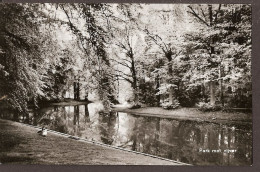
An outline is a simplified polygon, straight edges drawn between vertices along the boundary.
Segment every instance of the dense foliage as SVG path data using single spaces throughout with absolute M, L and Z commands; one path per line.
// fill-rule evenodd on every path
M 0 4 L 0 75 L 0 97 L 5 96 L 1 103 L 4 102 L 8 106 L 10 106 L 21 112 L 25 112 L 27 109 L 27 104 L 29 100 L 36 101 L 38 96 L 44 96 L 42 89 L 45 85 L 42 81 L 45 70 L 44 67 L 44 59 L 41 55 L 40 47 L 42 44 L 42 40 L 40 36 L 40 26 L 42 22 L 41 18 L 43 14 L 39 10 L 39 6 L 34 4 L 33 5 L 11 4 Z
M 150 106 L 161 106 L 167 109 L 176 108 L 180 106 L 197 106 L 204 110 L 215 110 L 221 107 L 239 107 L 248 108 L 252 107 L 251 68 L 251 5 L 227 4 L 201 5 L 167 4 L 159 6 L 155 4 L 0 4 L 0 96 L 1 108 L 5 107 L 22 112 L 27 112 L 29 103 L 37 106 L 37 102 L 53 100 L 60 101 L 67 97 L 78 99 L 88 98 L 88 94 L 95 93 L 107 108 L 113 103 L 128 101 L 138 108 L 140 103 Z

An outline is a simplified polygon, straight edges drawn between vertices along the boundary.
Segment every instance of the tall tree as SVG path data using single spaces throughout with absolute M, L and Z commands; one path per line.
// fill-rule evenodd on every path
M 6 98 L 2 100 L 7 107 L 22 112 L 27 112 L 27 104 L 29 100 L 37 101 L 37 96 L 43 96 L 42 88 L 44 87 L 44 83 L 41 81 L 42 77 L 42 72 L 44 61 L 41 57 L 40 50 L 41 41 L 40 30 L 40 23 L 43 22 L 44 14 L 40 9 L 41 5 L 39 4 L 0 4 L 0 81 L 0 97 L 6 94 Z
M 232 80 L 236 82 L 241 76 L 239 70 L 245 70 L 248 71 L 248 67 L 250 67 L 251 37 L 251 7 L 248 5 L 213 5 L 207 4 L 209 5 L 189 5 L 189 12 L 196 20 L 201 25 L 198 25 L 199 29 L 186 37 L 193 42 L 194 53 L 193 58 L 198 62 L 200 62 L 200 67 L 196 67 L 195 71 L 204 76 L 202 80 L 205 82 L 209 83 L 210 95 L 210 102 L 213 106 L 216 101 L 216 85 L 219 81 L 219 94 L 220 100 L 224 105 L 224 85 L 227 85 L 231 83 L 224 83 Z M 246 82 L 250 85 L 250 74 L 245 76 Z M 227 66 L 232 64 L 232 68 Z M 232 85 L 233 88 L 238 86 Z M 242 69 L 241 66 L 245 67 Z
M 115 76 L 128 82 L 131 86 L 133 90 L 133 100 L 135 104 L 139 104 L 139 79 L 141 74 L 140 70 L 142 61 L 143 54 L 145 49 L 143 37 L 144 33 L 140 30 L 139 26 L 141 23 L 139 20 L 139 14 L 134 13 L 143 9 L 137 4 L 133 5 L 127 4 L 119 4 L 113 7 L 119 11 L 119 15 L 114 15 L 111 19 L 111 24 L 114 24 L 111 28 L 111 33 L 112 31 L 111 38 L 112 36 L 111 43 L 112 47 L 119 50 L 115 51 L 113 48 L 111 51 L 114 58 L 111 58 L 115 65 Z
M 169 95 L 169 103 L 172 104 L 177 97 L 175 90 L 177 86 L 180 79 L 174 74 L 173 68 L 175 59 L 180 55 L 181 51 L 179 46 L 182 41 L 180 37 L 185 29 L 182 28 L 186 20 L 184 19 L 185 17 L 181 11 L 181 7 L 177 5 L 169 6 L 164 9 L 165 10 L 160 10 L 156 8 L 154 9 L 151 7 L 149 18 L 148 21 L 151 21 L 147 25 L 145 29 L 147 35 L 147 39 L 150 49 L 154 49 L 157 55 L 160 53 L 165 62 L 163 66 L 167 67 L 167 73 L 164 79 L 166 82 L 163 87 L 166 87 L 165 91 L 161 91 L 161 93 L 167 91 Z M 158 21 L 156 24 L 152 21 Z M 156 46 L 151 45 L 152 42 Z M 158 61 L 158 56 L 157 59 Z
M 109 74 L 111 69 L 109 59 L 107 55 L 106 48 L 106 44 L 107 36 L 105 28 L 102 24 L 104 24 L 105 17 L 104 12 L 107 7 L 105 4 L 59 4 L 59 7 L 62 9 L 66 16 L 67 20 L 66 22 L 70 29 L 77 37 L 81 46 L 85 53 L 88 63 L 90 70 L 97 81 L 98 82 L 97 87 L 98 92 L 101 100 L 103 100 L 106 105 L 109 106 L 108 101 L 113 101 L 114 99 L 113 88 L 113 84 L 112 79 Z M 91 57 L 91 53 L 94 53 L 96 58 Z M 83 22 L 83 26 L 79 24 Z M 80 17 L 77 21 L 77 19 L 80 15 Z

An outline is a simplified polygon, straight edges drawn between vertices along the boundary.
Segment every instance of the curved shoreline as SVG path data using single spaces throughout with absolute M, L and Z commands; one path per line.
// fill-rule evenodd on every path
M 224 112 L 220 111 L 214 112 L 202 112 L 198 110 L 195 108 L 183 108 L 172 110 L 166 110 L 159 107 L 147 107 L 136 109 L 122 108 L 116 107 L 111 110 L 115 112 L 120 112 L 129 113 L 134 115 L 152 117 L 165 118 L 179 120 L 191 120 L 201 122 L 225 123 L 252 124 L 252 114 L 250 113 L 234 112 Z

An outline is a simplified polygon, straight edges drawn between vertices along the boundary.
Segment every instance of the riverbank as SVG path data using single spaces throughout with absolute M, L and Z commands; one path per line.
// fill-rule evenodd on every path
M 0 119 L 0 163 L 5 164 L 42 164 L 51 165 L 55 164 L 66 165 L 72 164 L 70 165 L 179 165 L 179 164 L 172 162 L 129 152 L 124 151 L 102 146 L 84 142 L 72 139 L 49 132 L 47 137 L 42 137 L 37 134 L 38 129 L 15 122 Z
M 56 102 L 47 102 L 49 101 L 44 102 L 40 102 L 40 106 L 42 107 L 49 106 L 71 106 L 82 105 L 86 105 L 93 102 L 89 101 L 90 100 L 82 100 L 66 99 L 62 100 L 64 101 Z
M 171 110 L 166 110 L 160 107 L 144 107 L 137 109 L 130 109 L 126 107 L 114 107 L 112 111 L 129 113 L 142 116 L 159 117 L 175 119 L 202 121 L 204 121 L 222 123 L 252 123 L 252 113 L 236 112 L 225 112 L 221 111 L 211 112 L 204 112 L 200 111 L 195 108 L 182 108 Z

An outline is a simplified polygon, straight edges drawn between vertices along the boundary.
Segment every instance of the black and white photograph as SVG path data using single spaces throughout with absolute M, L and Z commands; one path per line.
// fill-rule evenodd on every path
M 166 3 L 162 4 L 154 3 L 0 3 L 0 164 L 17 165 L 152 165 L 183 166 L 253 166 L 252 90 L 252 4 Z

